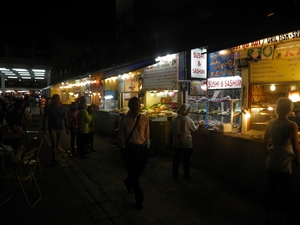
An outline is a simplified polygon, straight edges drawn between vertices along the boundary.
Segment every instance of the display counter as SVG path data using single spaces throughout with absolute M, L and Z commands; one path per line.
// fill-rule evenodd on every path
M 166 155 L 166 151 L 170 148 L 170 125 L 173 117 L 169 116 L 170 117 L 164 116 L 166 117 L 162 117 L 150 120 L 150 140 L 151 140 L 154 147 L 157 152 L 163 155 Z
M 111 116 L 111 110 L 99 109 L 101 110 L 95 110 L 94 113 L 96 113 L 98 117 L 98 125 L 97 123 L 98 132 L 105 135 L 113 135 L 113 130 L 115 125 L 114 122 L 113 118 Z
M 260 193 L 264 193 L 266 185 L 266 179 L 267 173 L 265 165 L 265 161 L 266 157 L 261 140 L 252 138 L 253 136 L 234 133 L 230 132 L 226 133 L 211 131 L 204 129 L 199 129 L 193 133 L 194 146 L 194 150 L 192 158 L 192 166 L 203 171 L 232 182 L 243 187 L 256 191 Z M 297 179 L 295 191 L 300 196 L 300 188 L 299 167 L 297 170 Z

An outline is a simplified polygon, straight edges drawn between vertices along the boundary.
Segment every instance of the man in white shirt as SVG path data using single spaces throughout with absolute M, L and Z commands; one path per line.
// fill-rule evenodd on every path
M 139 178 L 144 171 L 147 161 L 147 155 L 145 149 L 145 147 L 149 148 L 150 144 L 149 133 L 149 119 L 144 115 L 139 113 L 141 107 L 140 98 L 134 97 L 129 100 L 128 106 L 130 110 L 125 116 L 121 118 L 119 125 L 119 131 L 118 133 L 120 146 L 121 150 L 121 154 L 123 154 L 128 174 L 128 178 L 124 180 L 128 192 L 134 192 L 136 202 L 135 209 L 142 209 L 143 207 L 144 196 L 139 183 Z

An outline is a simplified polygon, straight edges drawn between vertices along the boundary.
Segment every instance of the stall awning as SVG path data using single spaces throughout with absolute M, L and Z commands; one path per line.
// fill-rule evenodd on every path
M 140 62 L 139 62 L 132 64 L 120 66 L 103 72 L 103 78 L 105 79 L 111 77 L 116 76 L 133 71 L 152 65 L 156 63 L 155 59 L 150 59 L 152 60 L 148 60 Z

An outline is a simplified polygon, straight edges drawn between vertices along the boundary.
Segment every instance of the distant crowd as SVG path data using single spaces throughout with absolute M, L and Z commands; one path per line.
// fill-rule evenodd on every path
M 12 132 L 23 133 L 25 137 L 26 125 L 26 121 L 30 119 L 31 119 L 32 111 L 32 107 L 35 107 L 40 105 L 40 99 L 36 100 L 35 96 L 25 95 L 24 98 L 16 97 L 7 99 L 1 98 L 0 99 L 0 140 L 2 144 L 2 137 L 4 133 Z M 43 96 L 41 97 L 45 99 L 45 105 L 50 102 Z

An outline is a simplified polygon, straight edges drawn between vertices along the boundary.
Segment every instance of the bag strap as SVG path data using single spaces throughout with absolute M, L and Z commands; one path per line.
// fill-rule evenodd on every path
M 128 142 L 130 138 L 138 123 L 140 116 L 140 114 L 139 114 L 134 126 L 129 134 L 126 139 L 125 143 L 127 143 Z

